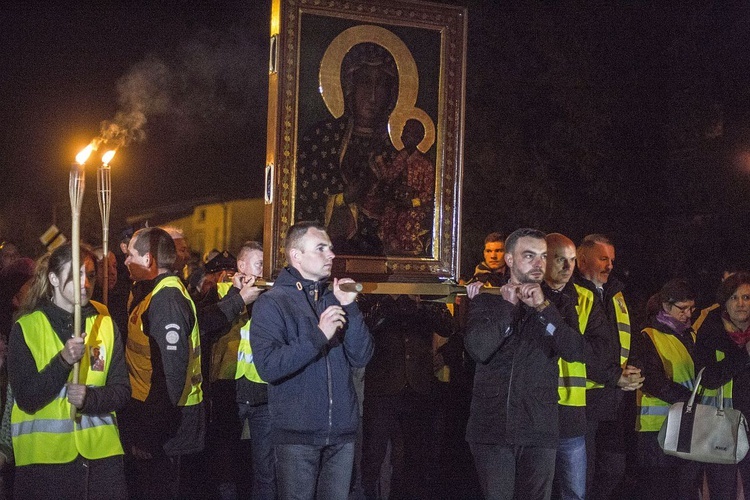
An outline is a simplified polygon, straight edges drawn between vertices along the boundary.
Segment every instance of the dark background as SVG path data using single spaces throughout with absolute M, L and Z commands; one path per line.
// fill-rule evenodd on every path
M 462 266 L 465 276 L 481 258 L 482 237 L 493 229 L 507 233 L 522 225 L 565 233 L 575 241 L 592 231 L 612 235 L 617 247 L 616 272 L 630 283 L 630 294 L 640 301 L 673 275 L 690 278 L 708 301 L 728 260 L 747 265 L 750 174 L 750 6 L 745 2 L 637 2 L 621 0 L 553 2 L 507 1 L 498 6 L 486 1 L 444 2 L 468 6 L 469 23 L 465 131 Z M 269 3 L 261 1 L 186 2 L 167 4 L 82 7 L 33 2 L 4 4 L 0 9 L 0 238 L 18 241 L 23 252 L 36 257 L 43 249 L 36 239 L 54 220 L 69 233 L 68 168 L 76 153 L 98 134 L 100 123 L 137 103 L 146 114 L 145 139 L 119 151 L 112 164 L 112 232 L 123 226 L 123 218 L 159 205 L 215 195 L 231 198 L 261 196 L 265 153 Z M 96 243 L 99 219 L 94 193 L 96 161 L 90 162 L 83 225 L 83 234 Z

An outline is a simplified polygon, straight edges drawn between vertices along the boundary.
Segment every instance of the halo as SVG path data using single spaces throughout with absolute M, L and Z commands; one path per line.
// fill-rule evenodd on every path
M 399 76 L 399 87 L 396 105 L 389 118 L 388 129 L 392 144 L 398 151 L 405 147 L 400 137 L 407 119 L 418 119 L 425 127 L 425 136 L 418 146 L 420 151 L 425 152 L 435 143 L 435 126 L 428 114 L 415 106 L 419 87 L 419 80 L 417 66 L 409 49 L 399 37 L 387 29 L 373 25 L 359 25 L 344 30 L 329 44 L 320 63 L 319 76 L 319 90 L 327 108 L 334 118 L 342 117 L 345 108 L 343 90 L 341 84 L 341 67 L 344 57 L 353 46 L 362 43 L 374 43 L 388 50 L 394 58 Z

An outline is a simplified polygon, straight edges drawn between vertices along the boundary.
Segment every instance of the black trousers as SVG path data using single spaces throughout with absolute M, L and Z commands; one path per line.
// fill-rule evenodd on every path
M 16 467 L 14 486 L 14 499 L 21 500 L 27 499 L 32 500 L 64 500 L 69 499 L 81 500 L 105 498 L 110 499 L 124 500 L 128 498 L 122 455 L 94 460 L 87 460 L 79 455 L 74 461 L 64 464 L 38 464 Z
M 364 400 L 362 468 L 362 484 L 367 500 L 385 498 L 379 486 L 380 472 L 387 453 L 387 445 L 391 442 L 391 461 L 392 471 L 390 489 L 390 498 L 434 498 L 428 491 L 430 474 L 439 466 L 439 458 L 435 452 L 434 443 L 438 436 L 433 434 L 434 410 L 431 396 L 418 393 L 407 388 L 392 396 L 366 396 Z

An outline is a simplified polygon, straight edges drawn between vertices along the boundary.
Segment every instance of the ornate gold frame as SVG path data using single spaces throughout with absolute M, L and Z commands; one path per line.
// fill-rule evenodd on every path
M 425 256 L 336 255 L 333 274 L 368 281 L 435 281 L 459 276 L 460 208 L 462 168 L 467 18 L 466 8 L 421 2 L 398 0 L 272 0 L 271 49 L 269 68 L 269 93 L 264 235 L 266 269 L 275 277 L 285 264 L 284 241 L 288 229 L 294 222 L 297 180 L 297 149 L 302 129 L 310 125 L 308 108 L 325 107 L 330 116 L 338 118 L 345 110 L 339 73 L 344 54 L 356 43 L 374 42 L 386 48 L 396 60 L 399 74 L 399 90 L 396 105 L 389 118 L 389 133 L 393 146 L 398 150 L 402 149 L 401 133 L 408 118 L 415 118 L 424 124 L 425 134 L 417 148 L 423 153 L 430 151 L 436 168 L 431 247 Z M 428 79 L 419 82 L 420 71 L 429 66 Z M 309 89 L 314 75 L 320 87 Z M 425 89 L 419 98 L 416 90 L 421 82 Z M 416 61 L 412 52 L 420 52 L 422 58 Z M 311 74 L 320 60 L 319 74 Z M 320 90 L 317 98 L 310 97 L 313 90 Z M 426 100 L 429 112 L 420 108 Z

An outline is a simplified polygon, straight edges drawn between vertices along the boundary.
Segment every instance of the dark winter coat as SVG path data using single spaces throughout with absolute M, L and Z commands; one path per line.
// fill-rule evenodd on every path
M 498 295 L 480 294 L 470 304 L 465 344 L 468 352 L 476 362 L 476 368 L 470 416 L 466 435 L 467 441 L 477 443 L 556 447 L 558 440 L 558 359 L 561 355 L 568 361 L 584 361 L 583 335 L 567 324 L 555 306 L 550 304 L 540 312 L 521 303 L 515 306 Z
M 268 394 L 273 443 L 278 444 L 301 444 L 324 445 L 352 442 L 356 439 L 359 418 L 357 400 L 352 379 L 352 369 L 364 367 L 373 355 L 372 338 L 356 302 L 343 306 L 346 316 L 346 325 L 329 341 L 318 326 L 320 316 L 330 305 L 340 305 L 333 292 L 328 290 L 326 281 L 312 281 L 304 279 L 294 268 L 285 268 L 275 282 L 273 288 L 259 297 L 254 304 L 250 333 L 255 365 L 261 378 L 269 383 Z

